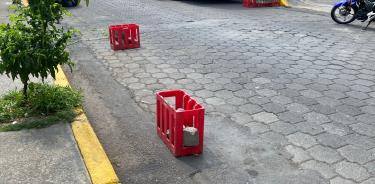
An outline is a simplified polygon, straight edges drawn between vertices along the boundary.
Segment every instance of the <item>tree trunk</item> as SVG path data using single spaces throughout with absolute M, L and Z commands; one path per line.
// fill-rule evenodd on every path
M 25 101 L 27 98 L 27 94 L 28 82 L 24 82 L 23 84 L 24 84 L 23 90 L 23 94 Z

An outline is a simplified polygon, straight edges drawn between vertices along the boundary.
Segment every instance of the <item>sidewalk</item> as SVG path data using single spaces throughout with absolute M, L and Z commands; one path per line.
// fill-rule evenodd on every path
M 91 183 L 86 169 L 74 138 L 72 132 L 71 127 L 69 123 L 61 123 L 50 127 L 42 129 L 25 130 L 16 132 L 0 132 L 0 183 L 4 184 L 31 183 L 39 184 L 40 183 L 53 183 L 60 184 L 64 183 L 71 184 L 80 184 Z M 5 75 L 0 75 L 0 96 L 4 94 L 8 91 L 21 88 L 21 81 L 14 82 Z M 7 22 L 7 8 L 8 4 L 6 0 L 0 0 L 0 23 Z

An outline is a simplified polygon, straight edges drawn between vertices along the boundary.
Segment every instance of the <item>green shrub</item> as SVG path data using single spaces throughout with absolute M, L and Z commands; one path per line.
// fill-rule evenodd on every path
M 69 87 L 61 87 L 44 84 L 32 83 L 29 88 L 29 96 L 27 101 L 30 108 L 34 110 L 35 112 L 39 112 L 48 114 L 57 112 L 62 110 L 71 109 L 81 104 L 82 97 L 80 92 L 73 89 Z
M 14 119 L 25 116 L 26 113 L 27 115 L 27 110 L 25 109 L 28 109 L 23 106 L 23 94 L 18 91 L 11 91 L 0 99 L 0 123 L 6 122 L 11 120 Z
M 82 101 L 82 96 L 80 92 L 69 87 L 63 87 L 50 85 L 46 84 L 32 83 L 29 86 L 29 98 L 25 100 L 23 97 L 22 91 L 13 91 L 4 96 L 0 100 L 0 123 L 9 123 L 15 120 L 20 119 L 26 119 L 32 117 L 37 117 L 42 119 L 47 116 L 52 115 L 57 115 L 62 112 L 70 112 L 76 107 L 81 105 Z

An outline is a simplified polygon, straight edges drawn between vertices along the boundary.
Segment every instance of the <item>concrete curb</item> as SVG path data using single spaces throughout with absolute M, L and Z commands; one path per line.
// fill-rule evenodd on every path
M 74 136 L 79 148 L 87 169 L 91 178 L 92 184 L 115 184 L 120 183 L 118 178 L 112 166 L 110 161 L 105 152 L 92 127 L 81 107 L 76 109 L 79 114 L 72 123 L 72 129 Z M 70 86 L 68 81 L 61 67 L 58 65 L 58 71 L 56 75 L 55 85 L 64 86 Z

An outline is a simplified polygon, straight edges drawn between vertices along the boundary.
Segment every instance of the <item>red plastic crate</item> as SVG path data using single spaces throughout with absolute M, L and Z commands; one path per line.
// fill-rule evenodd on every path
M 122 50 L 126 49 L 139 48 L 140 46 L 140 37 L 139 26 L 136 24 L 125 24 L 123 25 L 113 25 L 109 26 L 109 36 L 111 48 L 114 50 Z
M 243 0 L 243 6 L 246 7 L 250 8 L 253 7 L 271 7 L 280 6 L 280 0 Z
M 201 154 L 203 149 L 204 127 L 204 110 L 203 106 L 198 103 L 183 91 L 181 90 L 172 90 L 170 91 L 165 91 L 157 93 L 156 96 L 157 103 L 156 106 L 156 110 L 157 134 L 176 157 L 183 156 L 198 154 Z M 183 126 L 191 127 L 195 127 L 197 130 L 199 139 L 199 143 L 197 146 L 187 147 L 183 146 Z M 169 104 L 167 101 L 168 98 L 174 98 L 173 100 L 175 104 Z

